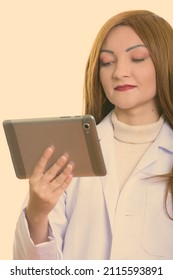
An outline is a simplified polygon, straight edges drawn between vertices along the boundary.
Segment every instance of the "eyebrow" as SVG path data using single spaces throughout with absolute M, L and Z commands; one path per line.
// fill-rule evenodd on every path
M 133 46 L 132 46 L 126 49 L 125 51 L 127 52 L 139 47 L 144 47 L 146 46 L 142 44 L 138 44 Z M 104 49 L 103 48 L 100 52 L 100 53 L 104 52 L 112 54 L 114 54 L 114 52 L 110 50 Z
M 127 52 L 132 50 L 133 49 L 140 47 L 144 47 L 146 46 L 142 44 L 138 44 L 133 46 L 132 46 L 126 49 L 125 51 Z
M 114 54 L 114 52 L 110 50 L 104 49 L 100 51 L 100 53 L 105 52 L 109 53 Z

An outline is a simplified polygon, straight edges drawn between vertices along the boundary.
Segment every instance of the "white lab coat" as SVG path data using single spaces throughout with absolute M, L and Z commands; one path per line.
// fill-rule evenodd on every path
M 17 227 L 14 245 L 14 258 L 19 259 L 122 259 L 173 259 L 173 221 L 168 218 L 164 209 L 164 197 L 166 184 L 165 180 L 149 177 L 169 172 L 173 165 L 173 131 L 165 122 L 156 140 L 149 148 L 129 178 L 121 191 L 119 191 L 116 173 L 116 165 L 115 142 L 110 113 L 98 126 L 98 131 L 106 165 L 107 171 L 107 175 L 102 177 L 74 178 L 66 193 L 63 194 L 56 207 L 51 213 L 49 218 L 50 224 L 50 242 L 35 246 L 30 239 L 24 212 L 20 215 Z M 167 204 L 169 212 L 171 210 L 171 199 L 169 195 Z

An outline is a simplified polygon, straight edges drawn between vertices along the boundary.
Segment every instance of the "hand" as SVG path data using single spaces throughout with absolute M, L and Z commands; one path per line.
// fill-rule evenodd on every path
M 73 169 L 73 164 L 69 162 L 69 158 L 67 154 L 62 155 L 50 169 L 44 173 L 45 168 L 54 151 L 54 147 L 48 147 L 45 151 L 40 159 L 36 165 L 32 174 L 29 180 L 30 188 L 30 193 L 29 200 L 26 212 L 26 217 L 28 221 L 31 236 L 33 232 L 33 239 L 37 240 L 36 243 L 40 242 L 40 235 L 44 232 L 44 235 L 47 236 L 48 215 L 55 206 L 59 198 L 69 185 L 73 177 L 72 173 Z

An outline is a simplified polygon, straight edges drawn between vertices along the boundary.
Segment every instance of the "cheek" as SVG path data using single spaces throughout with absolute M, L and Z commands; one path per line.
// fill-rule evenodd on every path
M 148 77 L 148 87 L 152 89 L 151 90 L 153 93 L 154 96 L 156 93 L 156 76 L 155 71 L 151 71 L 149 76 Z
M 111 80 L 109 78 L 110 76 L 108 72 L 109 71 L 104 71 L 104 69 L 102 69 L 101 71 L 100 69 L 99 78 L 100 76 L 100 81 L 104 89 L 108 88 L 109 84 L 109 80 Z
M 150 92 L 151 92 L 151 94 L 155 95 L 156 93 L 156 75 L 154 67 L 149 67 L 151 68 L 144 70 L 146 71 L 140 72 L 143 74 L 139 76 L 139 78 L 141 86 Z

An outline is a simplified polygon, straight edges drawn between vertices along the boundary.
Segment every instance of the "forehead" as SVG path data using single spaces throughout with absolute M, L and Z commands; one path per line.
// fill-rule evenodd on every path
M 136 44 L 144 44 L 142 40 L 140 38 L 132 28 L 128 26 L 116 26 L 111 29 L 107 35 L 102 45 L 102 47 L 101 49 L 105 48 L 112 49 L 121 47 L 121 49 L 123 48 L 127 48 Z

